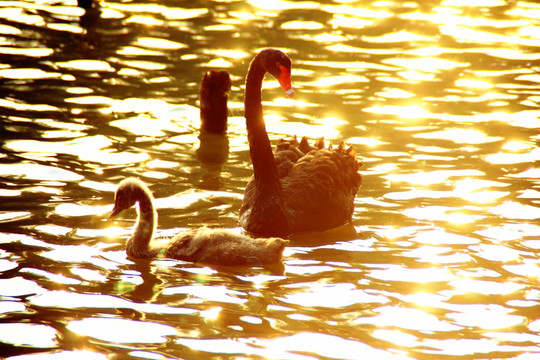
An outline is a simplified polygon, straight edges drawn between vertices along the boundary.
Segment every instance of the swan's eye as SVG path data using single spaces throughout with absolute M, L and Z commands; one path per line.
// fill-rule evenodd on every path
M 122 197 L 117 197 L 115 200 L 115 205 L 121 206 L 121 205 L 125 202 Z
M 130 207 L 129 204 L 130 200 L 128 195 L 121 193 L 119 193 L 116 198 L 115 200 L 115 204 L 119 206 L 120 208 L 125 209 L 129 208 Z

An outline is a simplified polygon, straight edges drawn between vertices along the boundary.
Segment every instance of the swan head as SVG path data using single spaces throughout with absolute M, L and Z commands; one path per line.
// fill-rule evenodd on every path
M 284 53 L 281 50 L 269 48 L 262 51 L 261 53 L 264 57 L 264 63 L 267 71 L 276 78 L 287 95 L 290 98 L 294 97 L 294 92 L 291 85 L 291 61 L 289 57 Z
M 149 190 L 144 183 L 136 179 L 132 178 L 127 178 L 122 181 L 119 185 L 116 191 L 115 196 L 115 200 L 114 207 L 112 211 L 109 216 L 109 220 L 115 217 L 121 212 L 130 208 L 136 204 L 142 197 L 145 193 L 150 194 Z

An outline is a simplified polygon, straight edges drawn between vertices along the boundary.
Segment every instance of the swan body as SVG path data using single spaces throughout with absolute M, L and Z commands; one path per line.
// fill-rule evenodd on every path
M 293 93 L 290 80 L 291 61 L 284 53 L 276 49 L 265 49 L 258 53 L 252 61 L 246 78 L 245 95 L 245 114 L 249 145 L 254 174 L 246 187 L 239 219 L 241 226 L 251 233 L 264 236 L 284 236 L 302 232 L 327 230 L 350 222 L 354 209 L 354 199 L 361 183 L 361 176 L 358 172 L 361 165 L 356 158 L 356 151 L 354 147 L 346 147 L 344 143 L 336 148 L 325 147 L 323 139 L 317 140 L 314 145 L 310 145 L 305 137 L 299 143 L 296 137 L 289 141 L 281 140 L 274 154 L 266 131 L 263 115 L 261 95 L 262 82 L 266 71 L 274 76 L 288 95 L 292 97 Z
M 153 205 L 153 197 L 147 186 L 142 182 L 133 178 L 127 178 L 120 183 L 115 194 L 115 205 L 108 219 L 113 218 L 123 211 L 130 208 L 138 203 L 139 207 L 139 215 L 134 234 L 128 241 L 126 247 L 126 252 L 129 257 L 136 258 L 152 258 L 159 255 L 185 261 L 219 265 L 259 265 L 276 263 L 281 260 L 283 251 L 288 241 L 278 238 L 253 238 L 245 235 L 235 234 L 225 230 L 217 229 L 210 229 L 205 227 L 189 230 L 178 234 L 161 247 L 150 247 L 153 237 L 157 222 L 157 214 Z

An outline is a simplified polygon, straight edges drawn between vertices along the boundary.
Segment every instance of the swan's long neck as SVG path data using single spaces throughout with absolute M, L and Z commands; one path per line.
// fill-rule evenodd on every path
M 266 71 L 263 66 L 261 58 L 257 56 L 251 64 L 246 78 L 245 95 L 245 112 L 247 132 L 251 158 L 254 170 L 254 177 L 258 188 L 263 188 L 268 191 L 272 190 L 280 192 L 280 185 L 277 170 L 275 164 L 271 146 L 266 129 L 263 116 L 262 101 L 261 93 L 262 83 Z
M 137 258 L 146 258 L 156 256 L 155 251 L 149 250 L 149 245 L 155 231 L 157 219 L 157 214 L 153 205 L 153 198 L 148 189 L 139 188 L 141 189 L 137 189 L 137 197 L 139 205 L 139 215 L 134 235 L 127 243 L 126 251 L 128 255 Z

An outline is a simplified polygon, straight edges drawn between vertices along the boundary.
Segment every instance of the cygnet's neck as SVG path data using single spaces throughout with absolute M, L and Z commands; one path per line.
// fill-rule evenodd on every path
M 134 195 L 139 205 L 139 215 L 134 235 L 128 242 L 126 248 L 127 255 L 137 258 L 145 258 L 157 256 L 156 250 L 149 250 L 149 245 L 155 231 L 157 220 L 157 214 L 153 205 L 153 198 L 147 186 L 141 185 L 136 191 Z

